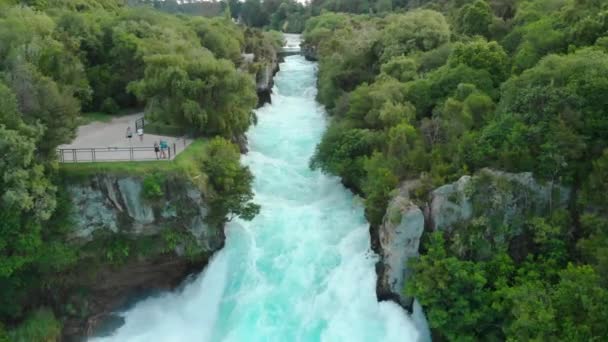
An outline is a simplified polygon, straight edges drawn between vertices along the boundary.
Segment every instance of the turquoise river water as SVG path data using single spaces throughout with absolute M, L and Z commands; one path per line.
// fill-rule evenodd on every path
M 276 77 L 272 103 L 256 111 L 260 122 L 248 132 L 250 152 L 242 158 L 255 175 L 255 201 L 262 205 L 261 213 L 251 222 L 234 221 L 226 227 L 227 238 L 225 248 L 217 253 L 204 272 L 179 291 L 144 300 L 122 314 L 126 323 L 110 336 L 94 341 L 165 341 L 169 342 L 210 341 L 349 341 L 424 341 L 428 339 L 423 315 L 415 311 L 412 317 L 393 302 L 378 302 L 375 293 L 376 276 L 374 267 L 377 257 L 370 249 L 370 236 L 360 200 L 340 184 L 339 179 L 309 169 L 308 162 L 327 125 L 324 109 L 315 101 L 316 85 L 316 65 L 300 56 L 289 56 Z

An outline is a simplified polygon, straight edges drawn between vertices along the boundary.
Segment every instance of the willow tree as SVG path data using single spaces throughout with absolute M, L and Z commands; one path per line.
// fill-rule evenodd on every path
M 198 50 L 189 55 L 168 54 L 145 57 L 146 66 L 144 79 L 130 84 L 129 89 L 148 104 L 147 112 L 155 119 L 184 127 L 190 127 L 196 135 L 219 135 L 230 138 L 244 133 L 251 123 L 252 115 L 251 111 L 257 100 L 252 79 L 248 75 L 237 72 L 232 63 L 226 60 L 216 60 L 207 50 Z

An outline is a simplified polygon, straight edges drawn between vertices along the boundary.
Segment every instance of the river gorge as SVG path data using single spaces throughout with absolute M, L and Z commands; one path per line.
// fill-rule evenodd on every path
M 242 158 L 243 163 L 249 166 L 255 176 L 255 201 L 263 206 L 260 213 L 252 222 L 236 220 L 226 225 L 226 246 L 214 256 L 204 272 L 191 279 L 178 291 L 145 299 L 122 314 L 125 324 L 108 336 L 96 338 L 92 341 L 396 341 L 428 341 L 428 332 L 423 314 L 416 305 L 411 316 L 396 303 L 377 301 L 375 267 L 378 257 L 370 249 L 369 225 L 365 220 L 361 200 L 343 187 L 338 178 L 309 170 L 309 160 L 327 124 L 324 109 L 316 101 L 316 63 L 307 61 L 301 56 L 288 56 L 280 66 L 281 70 L 276 76 L 272 103 L 257 110 L 258 124 L 248 132 L 249 153 Z

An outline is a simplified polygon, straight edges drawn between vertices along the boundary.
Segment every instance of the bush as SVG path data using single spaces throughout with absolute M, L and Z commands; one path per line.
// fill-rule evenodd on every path
M 209 199 L 209 203 L 210 211 L 207 219 L 210 224 L 221 224 L 236 217 L 246 220 L 252 220 L 259 212 L 260 206 L 252 202 L 253 198 L 253 192 L 251 186 L 253 178 L 249 168 L 240 164 L 240 154 L 237 146 L 225 139 L 217 137 L 210 141 L 207 150 L 207 158 L 202 160 L 201 167 L 202 171 L 209 176 L 212 193 Z
M 120 109 L 117 103 L 111 98 L 106 98 L 103 102 L 101 106 L 101 110 L 106 113 L 110 114 L 114 114 L 118 113 Z
M 146 134 L 151 134 L 167 136 L 174 137 L 179 137 L 183 136 L 187 134 L 187 129 L 177 126 L 162 123 L 154 122 L 146 122 L 144 130 Z
M 164 194 L 162 186 L 165 180 L 163 176 L 159 174 L 148 176 L 143 180 L 143 186 L 142 195 L 144 199 L 149 200 L 156 200 L 161 198 Z
M 14 330 L 9 332 L 9 340 L 15 342 L 23 342 L 42 341 L 46 342 L 59 341 L 61 334 L 61 324 L 55 317 L 52 311 L 46 308 L 42 308 L 35 311 L 19 326 Z

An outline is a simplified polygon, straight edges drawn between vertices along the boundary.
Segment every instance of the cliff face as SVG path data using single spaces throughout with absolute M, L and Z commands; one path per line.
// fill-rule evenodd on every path
M 403 286 L 411 274 L 408 268 L 403 266 L 412 258 L 417 258 L 420 239 L 424 230 L 424 216 L 420 208 L 411 201 L 409 197 L 410 184 L 406 183 L 399 189 L 397 194 L 390 202 L 382 224 L 378 231 L 381 258 L 381 262 L 378 268 L 379 274 L 377 288 L 377 295 L 380 300 L 393 300 L 405 307 L 411 307 L 413 299 L 401 295 Z
M 57 301 L 60 306 L 67 302 L 74 312 L 67 312 L 64 330 L 65 340 L 77 340 L 89 335 L 112 316 L 112 312 L 127 303 L 130 298 L 154 291 L 174 289 L 190 274 L 202 270 L 209 256 L 224 245 L 224 233 L 222 227 L 211 227 L 206 223 L 207 209 L 204 196 L 196 187 L 187 181 L 179 178 L 149 179 L 140 177 L 100 174 L 66 185 L 72 204 L 71 220 L 76 227 L 71 235 L 72 242 L 82 250 L 82 260 L 77 268 L 71 271 L 70 283 Z M 102 253 L 101 257 L 95 255 L 99 249 Z
M 303 44 L 301 48 L 301 52 L 307 60 L 312 61 L 318 61 L 318 58 L 317 47 L 311 44 Z
M 187 181 L 176 178 L 160 180 L 154 180 L 150 182 L 154 187 L 158 186 L 156 192 L 148 198 L 144 190 L 144 178 L 129 176 L 124 177 L 100 174 L 91 177 L 85 182 L 67 185 L 67 190 L 70 195 L 74 209 L 71 216 L 76 228 L 73 233 L 73 238 L 81 241 L 89 241 L 93 239 L 96 232 L 105 231 L 138 235 L 155 235 L 160 233 L 166 228 L 170 227 L 182 229 L 192 234 L 204 251 L 214 251 L 223 244 L 223 232 L 219 229 L 209 227 L 204 223 L 208 210 L 205 203 L 203 194 L 193 185 Z
M 279 60 L 277 55 L 275 54 L 271 59 L 262 63 L 260 69 L 256 75 L 256 89 L 258 94 L 259 100 L 259 106 L 263 105 L 271 102 L 271 97 L 272 89 L 274 85 L 274 76 L 279 70 Z
M 413 299 L 403 295 L 403 289 L 411 273 L 407 261 L 418 256 L 419 243 L 425 231 L 441 231 L 447 234 L 465 234 L 467 224 L 481 220 L 487 223 L 486 238 L 490 241 L 508 241 L 521 234 L 521 229 L 525 219 L 531 215 L 538 215 L 554 209 L 566 207 L 570 196 L 569 189 L 556 185 L 541 183 L 535 180 L 530 172 L 515 174 L 485 169 L 473 176 L 463 176 L 456 182 L 442 186 L 431 192 L 429 200 L 422 209 L 414 204 L 409 197 L 409 191 L 416 186 L 416 182 L 406 182 L 396 193 L 390 203 L 382 225 L 378 228 L 379 252 L 381 258 L 379 262 L 377 291 L 379 299 L 393 299 L 410 310 Z M 512 252 L 517 254 L 517 246 L 513 246 Z M 508 225 L 508 231 L 501 228 Z
M 277 52 L 273 50 L 270 57 L 261 58 L 252 53 L 243 54 L 243 63 L 242 68 L 246 70 L 254 75 L 258 97 L 258 106 L 260 107 L 267 103 L 271 103 L 271 95 L 274 84 L 274 76 L 279 70 L 279 64 L 280 60 Z
M 543 183 L 537 182 L 530 172 L 515 174 L 485 169 L 473 177 L 464 176 L 454 183 L 442 186 L 431 193 L 430 204 L 430 211 L 428 217 L 431 229 L 453 233 L 462 223 L 466 223 L 476 218 L 483 217 L 490 221 L 491 225 L 507 225 L 513 228 L 510 234 L 518 234 L 524 219 L 532 215 L 539 215 L 556 208 L 562 208 L 567 205 L 570 195 L 570 190 L 557 184 Z

